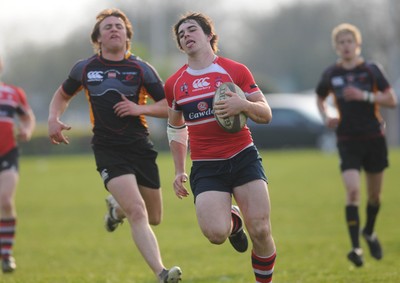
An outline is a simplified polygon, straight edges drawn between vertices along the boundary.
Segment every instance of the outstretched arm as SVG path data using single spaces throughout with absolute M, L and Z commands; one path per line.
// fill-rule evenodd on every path
M 61 85 L 54 94 L 49 106 L 48 129 L 48 133 L 50 140 L 53 144 L 61 144 L 59 143 L 69 144 L 68 137 L 61 132 L 64 130 L 69 130 L 72 128 L 60 121 L 60 118 L 67 108 L 72 97 L 68 95 L 63 91 Z

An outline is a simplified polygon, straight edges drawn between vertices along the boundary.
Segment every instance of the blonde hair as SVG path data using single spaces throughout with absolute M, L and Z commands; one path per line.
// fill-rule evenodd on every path
M 343 33 L 348 33 L 352 34 L 356 41 L 358 45 L 361 45 L 362 43 L 362 38 L 360 30 L 355 26 L 351 24 L 347 23 L 343 23 L 341 24 L 340 24 L 333 29 L 331 35 L 332 44 L 334 48 L 336 47 L 337 39 L 338 36 Z

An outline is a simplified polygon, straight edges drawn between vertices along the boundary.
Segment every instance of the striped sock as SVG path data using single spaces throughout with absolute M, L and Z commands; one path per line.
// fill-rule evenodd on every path
M 242 226 L 242 222 L 241 218 L 234 213 L 230 214 L 232 215 L 232 228 L 231 235 L 233 235 L 237 233 L 240 229 Z
M 257 256 L 252 250 L 252 256 L 251 254 L 252 261 L 252 265 L 256 280 L 256 283 L 271 283 L 272 281 L 272 276 L 273 274 L 276 255 L 276 251 L 271 255 L 267 257 L 265 257 Z
M 12 254 L 12 250 L 15 238 L 16 224 L 16 219 L 14 218 L 10 218 L 8 219 L 0 219 L 0 251 L 1 259 L 8 259 Z

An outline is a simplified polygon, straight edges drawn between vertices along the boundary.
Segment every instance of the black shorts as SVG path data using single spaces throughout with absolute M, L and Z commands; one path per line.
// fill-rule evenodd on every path
M 195 198 L 201 193 L 207 191 L 217 191 L 233 193 L 233 188 L 255 180 L 261 179 L 267 182 L 267 178 L 262 163 L 262 159 L 255 146 L 251 146 L 228 160 L 214 161 L 194 161 L 192 165 L 190 176 L 190 183 L 193 194 Z
M 18 160 L 19 156 L 19 149 L 16 147 L 15 147 L 12 149 L 4 155 L 2 156 L 0 156 L 0 172 L 10 169 L 13 169 L 17 171 L 18 173 L 19 168 L 19 164 Z
M 105 186 L 113 178 L 123 175 L 130 174 L 135 174 L 138 184 L 149 188 L 156 189 L 160 189 L 160 179 L 158 167 L 156 163 L 156 159 L 158 155 L 157 151 L 154 150 L 151 142 L 147 141 L 143 141 L 127 146 L 107 146 L 93 145 L 92 147 L 96 162 L 97 170 L 100 174 L 103 180 Z
M 380 137 L 372 139 L 367 140 L 349 141 L 338 141 L 338 148 L 340 159 L 340 168 L 342 172 L 348 169 L 354 169 L 361 170 L 362 167 L 366 172 L 374 173 L 382 172 L 385 168 L 389 166 L 388 157 L 388 151 L 385 137 Z

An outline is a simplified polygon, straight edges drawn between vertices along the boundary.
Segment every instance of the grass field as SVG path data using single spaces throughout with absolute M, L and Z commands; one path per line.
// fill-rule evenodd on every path
M 98 175 L 91 155 L 73 156 L 21 157 L 21 180 L 17 196 L 19 218 L 15 253 L 19 269 L 13 274 L 0 275 L 0 282 L 9 283 L 156 283 L 155 278 L 136 250 L 130 238 L 129 226 L 126 222 L 114 233 L 106 233 L 103 227 L 106 192 Z M 364 242 L 365 266 L 359 269 L 354 268 L 345 258 L 350 246 L 344 222 L 344 190 L 340 179 L 336 154 L 326 154 L 316 151 L 280 151 L 262 152 L 269 180 L 269 185 L 272 202 L 272 223 L 278 254 L 273 283 L 333 283 L 400 282 L 400 226 L 397 221 L 400 214 L 400 192 L 399 187 L 400 149 L 392 149 L 390 153 L 391 166 L 386 172 L 382 209 L 378 221 L 377 230 L 384 248 L 384 260 L 377 262 L 370 257 Z M 201 234 L 195 217 L 192 197 L 179 201 L 172 192 L 173 164 L 168 153 L 162 153 L 159 160 L 164 196 L 164 219 L 162 224 L 155 229 L 166 266 L 180 265 L 184 273 L 183 282 L 210 283 L 245 283 L 254 282 L 250 261 L 250 251 L 243 254 L 236 253 L 227 242 L 220 246 L 211 245 Z M 365 190 L 363 190 L 362 220 L 365 220 Z

